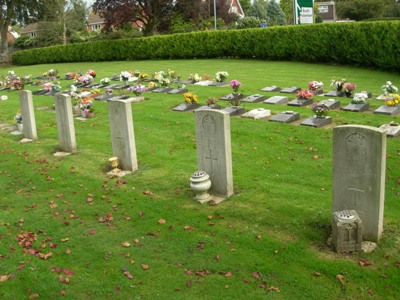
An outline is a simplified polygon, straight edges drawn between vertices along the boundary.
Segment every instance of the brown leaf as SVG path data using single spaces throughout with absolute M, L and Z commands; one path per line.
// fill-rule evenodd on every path
M 257 239 L 261 239 L 262 237 L 262 235 L 257 235 L 256 237 Z
M 40 295 L 38 294 L 33 294 L 29 296 L 29 299 L 36 299 L 40 297 Z
M 73 271 L 68 269 L 64 269 L 62 270 L 65 275 L 73 275 L 76 273 Z
M 131 244 L 127 241 L 123 242 L 121 245 L 124 247 L 129 247 Z
M 317 272 L 314 271 L 313 274 L 313 276 L 317 277 L 321 276 L 321 273 Z
M 216 256 L 216 260 L 219 261 L 220 259 L 220 255 L 218 253 Z
M 257 272 L 253 272 L 252 274 L 252 278 L 253 277 L 257 279 L 260 279 L 260 274 Z
M 63 291 L 60 291 L 60 294 L 64 296 L 68 294 L 67 293 L 65 290 L 61 290 Z
M 185 274 L 188 275 L 192 275 L 193 273 L 193 271 L 192 270 L 189 270 L 185 271 Z
M 270 286 L 272 287 L 268 288 L 269 291 L 273 291 L 280 292 L 280 289 L 278 287 Z
M 370 266 L 372 263 L 366 260 L 364 260 L 360 259 L 358 262 L 360 266 Z
M 225 277 L 231 277 L 232 275 L 232 273 L 231 272 L 227 272 L 225 275 Z
M 207 216 L 207 219 L 211 220 L 213 217 L 214 216 Z
M 94 230 L 90 230 L 89 233 L 91 235 L 95 235 L 96 233 L 96 231 Z
M 65 254 L 69 255 L 71 252 L 71 250 L 67 249 L 65 252 Z
M 193 231 L 194 229 L 194 227 L 188 226 L 184 226 L 184 229 L 189 231 Z
M 340 274 L 336 275 L 337 280 L 339 281 L 341 285 L 344 285 L 344 276 Z
M 4 275 L 0 276 L 0 282 L 4 282 L 8 280 L 10 278 L 10 274 L 6 275 Z
M 160 224 L 165 224 L 166 222 L 166 220 L 165 219 L 161 219 L 157 222 Z
M 46 260 L 50 257 L 54 255 L 53 254 L 52 252 L 49 252 L 45 254 L 42 253 L 38 253 L 38 256 L 42 259 Z
M 146 189 L 143 193 L 143 194 L 148 195 L 152 195 L 153 193 L 151 191 L 147 190 Z
M 129 279 L 133 279 L 134 278 L 131 274 L 130 272 L 126 271 L 122 273 Z
M 149 268 L 149 266 L 145 264 L 142 264 L 142 269 L 144 270 L 148 270 Z
M 65 242 L 69 240 L 69 238 L 64 238 L 60 240 L 63 242 Z
M 192 285 L 192 282 L 193 281 L 189 280 L 187 282 L 187 286 L 189 289 Z

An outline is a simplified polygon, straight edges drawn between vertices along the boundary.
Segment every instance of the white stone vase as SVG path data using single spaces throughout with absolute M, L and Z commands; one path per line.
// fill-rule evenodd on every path
M 207 173 L 203 171 L 195 171 L 190 178 L 190 187 L 196 194 L 195 199 L 201 203 L 209 202 L 210 198 L 210 194 L 209 196 L 208 191 L 209 190 L 211 186 L 211 182 Z
M 17 123 L 17 127 L 20 132 L 24 131 L 23 130 L 23 124 L 21 123 Z

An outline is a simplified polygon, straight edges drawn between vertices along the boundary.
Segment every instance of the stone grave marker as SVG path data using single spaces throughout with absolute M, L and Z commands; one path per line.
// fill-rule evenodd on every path
M 151 91 L 154 93 L 167 93 L 173 90 L 175 88 L 169 87 L 161 87 L 157 88 Z
M 313 103 L 313 99 L 309 98 L 310 99 L 299 99 L 297 98 L 287 103 L 288 106 L 294 106 L 301 107 L 305 106 L 310 105 Z
M 193 111 L 196 112 L 202 110 L 217 109 L 217 110 L 221 109 L 221 106 L 217 104 L 212 104 L 208 105 L 205 105 L 201 106 Z
M 298 91 L 302 89 L 298 87 L 288 87 L 283 89 L 279 92 L 283 93 L 287 93 L 294 94 Z
M 197 103 L 182 103 L 177 106 L 172 108 L 173 111 L 182 112 L 190 112 L 195 110 L 201 106 Z
M 28 90 L 23 90 L 19 92 L 19 97 L 21 109 L 21 113 L 23 122 L 23 127 L 22 132 L 23 132 L 26 139 L 33 140 L 37 139 L 37 133 L 35 117 L 32 96 L 32 92 Z
M 195 113 L 196 127 L 196 140 L 197 150 L 198 170 L 206 172 L 210 177 L 211 183 L 211 187 L 209 192 L 211 196 L 211 201 L 216 204 L 233 195 L 233 186 L 232 163 L 231 145 L 230 122 L 229 114 L 220 110 L 203 110 Z
M 344 96 L 344 92 L 342 91 L 332 90 L 324 94 L 324 96 L 329 97 L 342 97 Z
M 238 116 L 244 114 L 246 112 L 244 108 L 239 106 L 229 106 L 223 109 L 222 110 L 226 112 L 231 116 Z
M 292 122 L 300 119 L 300 113 L 299 113 L 292 111 L 284 111 L 274 116 L 267 121 L 269 121 L 273 122 L 290 123 Z
M 353 125 L 336 126 L 333 130 L 333 194 L 332 213 L 345 210 L 353 210 L 357 212 L 363 224 L 363 239 L 369 241 L 378 242 L 382 234 L 383 230 L 384 199 L 385 187 L 386 147 L 386 134 L 384 130 L 369 126 Z
M 232 93 L 229 94 L 225 95 L 220 98 L 220 100 L 230 100 L 238 96 Z
M 264 104 L 286 104 L 288 101 L 288 97 L 286 96 L 273 96 L 263 101 Z
M 390 122 L 389 124 L 385 124 L 380 126 L 379 128 L 386 131 L 387 136 L 390 137 L 396 137 L 400 136 L 400 124 L 395 122 Z
M 211 86 L 216 86 L 219 87 L 226 86 L 230 85 L 226 82 L 217 82 L 215 81 L 210 84 L 208 85 Z
M 281 90 L 280 87 L 276 86 L 269 86 L 262 88 L 261 91 L 268 92 L 279 92 Z
M 254 94 L 244 98 L 244 99 L 241 100 L 241 102 L 256 103 L 263 101 L 266 98 L 262 95 L 258 94 Z
M 311 116 L 299 124 L 301 125 L 315 127 L 317 128 L 322 127 L 328 125 L 332 123 L 332 117 L 328 116 L 321 117 Z
M 201 86 L 209 86 L 213 84 L 213 81 L 209 80 L 204 80 L 194 83 L 194 85 Z
M 136 149 L 132 114 L 131 101 L 119 99 L 112 101 L 108 101 L 108 107 L 110 126 L 112 144 L 113 156 L 118 157 L 122 172 L 117 176 L 123 176 L 137 170 L 138 166 L 136 154 Z
M 394 116 L 400 113 L 400 107 L 398 106 L 392 106 L 382 105 L 374 111 L 374 114 L 380 114 Z
M 319 102 L 328 106 L 329 110 L 337 109 L 340 108 L 340 102 L 339 100 L 331 99 L 326 99 Z
M 356 104 L 351 103 L 342 108 L 345 111 L 360 112 L 365 111 L 369 109 L 369 104 L 368 102 L 364 102 L 366 103 Z
M 74 122 L 73 117 L 73 111 L 72 106 L 71 99 L 70 95 L 58 94 L 54 97 L 55 101 L 55 106 L 57 126 L 58 132 L 59 142 L 59 146 L 62 152 L 73 153 L 77 151 L 77 147 L 76 143 Z
M 188 91 L 188 89 L 186 88 L 175 88 L 167 92 L 167 94 L 180 94 L 187 93 Z
M 265 118 L 271 115 L 271 110 L 267 110 L 263 108 L 256 108 L 258 109 L 254 109 L 242 115 L 241 117 L 256 119 L 260 119 Z

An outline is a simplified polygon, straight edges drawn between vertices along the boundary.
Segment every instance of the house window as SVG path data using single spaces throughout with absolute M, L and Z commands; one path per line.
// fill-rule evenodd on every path
M 92 26 L 91 24 L 92 31 L 97 31 L 101 29 L 101 24 L 93 24 Z
M 232 6 L 231 9 L 232 13 L 238 13 L 238 8 L 236 6 Z
M 36 37 L 36 32 L 30 32 L 29 31 L 28 36 L 32 38 L 35 37 Z

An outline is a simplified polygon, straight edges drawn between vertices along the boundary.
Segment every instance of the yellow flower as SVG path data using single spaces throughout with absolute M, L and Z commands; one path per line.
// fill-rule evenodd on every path
M 392 106 L 393 105 L 393 101 L 392 100 L 388 100 L 387 103 L 388 106 Z
M 149 81 L 148 87 L 151 88 L 155 87 L 155 84 L 152 80 L 150 83 Z

